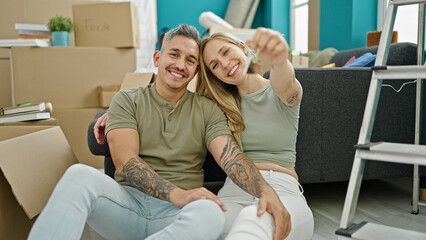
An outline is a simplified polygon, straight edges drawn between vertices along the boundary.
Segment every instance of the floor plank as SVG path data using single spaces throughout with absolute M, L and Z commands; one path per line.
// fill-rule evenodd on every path
M 396 179 L 376 180 L 363 181 L 360 192 L 360 196 L 354 219 L 354 223 L 365 221 L 417 231 L 426 232 L 426 207 L 421 207 L 418 215 L 411 214 L 412 180 L 409 178 L 400 178 Z M 315 223 L 313 240 L 323 240 L 338 239 L 334 232 L 339 226 L 341 216 L 347 188 L 347 182 L 339 182 L 337 183 L 331 183 L 309 184 L 303 185 L 305 191 L 304 194 L 313 212 Z

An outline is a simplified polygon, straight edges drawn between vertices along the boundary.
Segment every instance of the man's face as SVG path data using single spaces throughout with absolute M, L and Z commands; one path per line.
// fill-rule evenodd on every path
M 159 87 L 165 87 L 169 90 L 178 91 L 185 89 L 190 81 L 195 75 L 198 69 L 199 48 L 195 40 L 179 35 L 174 37 L 169 41 L 163 44 L 161 52 L 157 51 L 154 55 L 154 63 L 157 68 L 158 66 L 158 76 L 156 82 Z

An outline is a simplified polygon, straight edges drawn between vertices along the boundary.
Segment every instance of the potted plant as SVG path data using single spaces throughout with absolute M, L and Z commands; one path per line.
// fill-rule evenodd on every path
M 57 15 L 51 18 L 50 18 L 47 25 L 49 29 L 52 33 L 52 45 L 55 46 L 69 46 L 69 32 L 73 30 L 74 26 L 73 22 L 70 18 L 59 15 Z

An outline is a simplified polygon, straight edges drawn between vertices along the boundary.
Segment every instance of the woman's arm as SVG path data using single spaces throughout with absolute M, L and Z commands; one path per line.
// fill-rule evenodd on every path
M 262 28 L 257 28 L 252 40 L 247 41 L 248 46 L 259 51 L 259 58 L 272 64 L 272 68 L 270 78 L 271 86 L 273 90 L 286 105 L 290 106 L 294 106 L 300 103 L 302 96 L 302 92 L 301 85 L 295 77 L 294 69 L 288 58 L 288 45 L 281 33 L 270 29 Z

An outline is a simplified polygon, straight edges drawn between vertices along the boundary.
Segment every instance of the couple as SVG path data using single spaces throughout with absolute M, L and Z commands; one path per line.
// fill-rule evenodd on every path
M 222 34 L 216 34 L 203 40 L 201 47 L 198 31 L 193 26 L 181 25 L 165 34 L 162 48 L 153 55 L 154 63 L 158 70 L 156 82 L 148 86 L 120 92 L 115 96 L 109 108 L 105 131 L 116 170 L 115 181 L 93 168 L 79 164 L 70 167 L 57 185 L 45 208 L 39 216 L 30 233 L 29 239 L 80 239 L 86 222 L 101 235 L 108 239 L 219 239 L 224 229 L 226 239 L 308 239 L 312 237 L 313 227 L 313 217 L 299 187 L 294 165 L 299 106 L 302 90 L 287 59 L 288 46 L 280 34 L 274 31 L 261 28 L 257 30 L 253 39 L 246 44 L 232 39 Z M 201 168 L 208 149 L 228 177 L 218 196 L 202 187 L 203 173 Z M 259 51 L 259 57 L 273 65 L 270 82 L 257 74 L 246 74 L 242 71 L 249 47 Z M 187 91 L 186 86 L 200 69 L 197 91 L 201 96 Z M 103 142 L 103 127 L 94 130 L 100 130 L 99 141 Z

